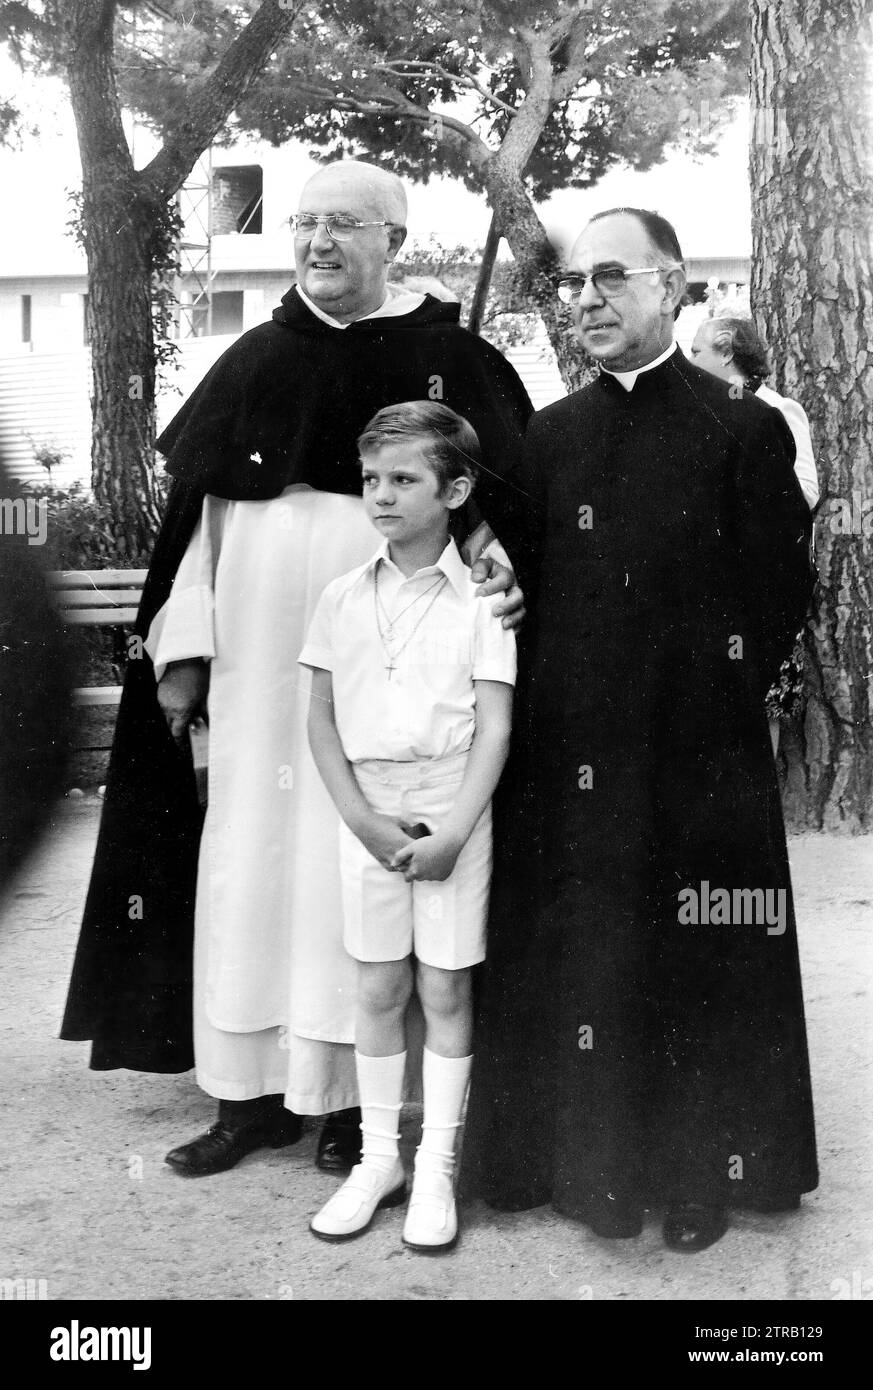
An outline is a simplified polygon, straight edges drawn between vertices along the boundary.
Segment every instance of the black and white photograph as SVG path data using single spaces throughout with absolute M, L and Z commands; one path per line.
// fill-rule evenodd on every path
M 0 0 L 0 1105 L 0 1297 L 24 1367 L 116 1362 L 115 1372 L 185 1370 L 172 1341 L 196 1304 L 204 1338 L 287 1335 L 303 1302 L 584 1302 L 641 1358 L 644 1326 L 665 1342 L 663 1368 L 723 1362 L 836 1365 L 861 1303 L 873 1299 L 873 35 L 871 0 L 232 0 Z

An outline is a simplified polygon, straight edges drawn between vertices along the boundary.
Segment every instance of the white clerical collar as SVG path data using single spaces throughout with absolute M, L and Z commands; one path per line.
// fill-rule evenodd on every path
M 463 597 L 465 593 L 465 587 L 469 574 L 453 538 L 450 538 L 444 550 L 435 564 L 418 570 L 411 578 L 440 572 L 444 574 L 458 594 Z M 371 572 L 382 562 L 401 573 L 390 557 L 390 543 L 386 538 L 367 564 L 367 570 Z
M 601 364 L 601 370 L 615 377 L 622 385 L 627 392 L 632 391 L 638 376 L 653 369 L 663 363 L 675 352 L 677 345 L 674 340 L 663 353 L 648 363 L 637 369 L 624 372 L 613 372 Z
M 358 316 L 362 319 L 399 316 L 411 312 L 422 304 L 425 297 L 423 293 L 407 290 L 402 287 L 388 284 L 386 299 L 379 308 L 374 311 Z M 321 320 L 332 327 L 339 329 L 349 328 L 350 324 L 340 322 L 319 308 L 302 289 L 298 283 L 295 288 L 299 296 L 310 311 Z

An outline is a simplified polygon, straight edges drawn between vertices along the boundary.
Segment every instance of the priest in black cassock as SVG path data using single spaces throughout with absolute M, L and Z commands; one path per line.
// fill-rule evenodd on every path
M 494 347 L 458 326 L 459 306 L 388 284 L 387 273 L 405 237 L 406 196 L 396 175 L 350 160 L 326 166 L 306 184 L 293 224 L 297 281 L 268 322 L 247 332 L 224 353 L 158 440 L 174 483 L 137 617 L 146 655 L 130 662 L 119 712 L 100 834 L 63 1026 L 64 1038 L 92 1040 L 91 1067 L 175 1073 L 196 1065 L 197 1084 L 218 1102 L 218 1116 L 207 1132 L 173 1149 L 166 1159 L 178 1173 L 199 1177 L 229 1168 L 252 1149 L 291 1143 L 301 1134 L 300 1114 L 328 1114 L 316 1161 L 326 1171 L 347 1171 L 360 1155 L 360 1135 L 353 1053 L 356 967 L 342 946 L 337 815 L 310 755 L 305 725 L 310 693 L 296 660 L 323 586 L 371 556 L 374 536 L 363 507 L 356 439 L 376 410 L 409 399 L 439 399 L 472 421 L 488 467 L 477 495 L 485 519 L 496 480 L 508 467 L 531 411 L 517 374 Z M 203 822 L 188 747 L 188 722 L 206 711 L 209 719 L 208 808 Z M 478 572 L 491 593 L 509 588 L 511 573 L 487 556 Z M 473 559 L 488 530 L 472 515 L 466 519 Z M 505 622 L 516 621 L 521 598 L 516 588 L 504 597 Z
M 763 698 L 802 621 L 811 590 L 810 513 L 793 472 L 794 442 L 779 412 L 690 365 L 673 341 L 673 322 L 686 282 L 674 229 L 655 213 L 621 208 L 593 219 L 576 243 L 559 294 L 573 306 L 577 339 L 601 367 L 594 383 L 533 417 L 516 483 L 528 496 L 533 538 L 496 519 L 534 609 L 522 638 L 513 756 L 496 805 L 492 911 L 465 1143 L 463 1187 L 501 1210 L 548 1204 L 607 1238 L 639 1235 L 646 1208 L 662 1208 L 667 1246 L 688 1252 L 704 1248 L 725 1233 L 728 1207 L 788 1212 L 817 1184 L 813 1115 L 796 932 L 779 793 Z

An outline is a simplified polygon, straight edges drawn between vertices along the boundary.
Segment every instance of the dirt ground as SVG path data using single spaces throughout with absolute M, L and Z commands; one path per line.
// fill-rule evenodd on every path
M 822 1182 L 797 1214 L 775 1217 L 736 1213 L 724 1240 L 696 1257 L 664 1250 L 654 1212 L 640 1240 L 608 1242 L 545 1209 L 501 1216 L 478 1204 L 468 1210 L 458 1250 L 440 1259 L 418 1256 L 401 1246 L 402 1209 L 381 1214 L 367 1237 L 336 1247 L 312 1239 L 307 1220 L 334 1189 L 336 1181 L 314 1169 L 315 1121 L 298 1146 L 253 1154 L 230 1172 L 207 1179 L 181 1180 L 162 1162 L 165 1151 L 205 1129 L 215 1108 L 191 1078 L 88 1071 L 88 1046 L 56 1039 L 97 830 L 100 802 L 91 797 L 61 805 L 48 837 L 0 905 L 0 963 L 4 996 L 0 1032 L 0 1104 L 3 1114 L 0 1279 L 44 1280 L 39 1293 L 50 1299 L 538 1300 L 824 1299 L 872 1297 L 870 1121 L 873 1105 L 870 986 L 873 928 L 873 838 L 802 836 L 790 842 L 805 983 Z M 403 1126 L 408 1146 L 416 1120 L 411 1113 Z

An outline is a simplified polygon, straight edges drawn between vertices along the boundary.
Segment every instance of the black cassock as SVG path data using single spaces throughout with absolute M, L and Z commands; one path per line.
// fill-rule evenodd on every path
M 563 1214 L 584 1218 L 592 1199 L 732 1204 L 816 1187 L 817 1173 L 804 1014 L 783 820 L 764 707 L 764 694 L 803 619 L 811 588 L 810 515 L 793 472 L 794 445 L 781 414 L 694 367 L 679 352 L 639 377 L 630 393 L 610 374 L 533 417 L 516 483 L 526 492 L 539 539 L 530 548 L 509 517 L 494 522 L 516 554 L 535 610 L 524 634 L 512 757 L 496 803 L 492 907 L 462 1171 L 462 1190 L 520 1207 L 550 1202 Z M 691 922 L 690 888 L 700 903 L 727 888 L 735 923 Z M 733 889 L 763 890 L 736 903 Z
M 405 400 L 438 399 L 468 418 L 480 436 L 484 466 L 466 528 L 489 516 L 495 491 L 515 458 L 531 405 L 518 375 L 494 347 L 459 327 L 459 306 L 428 297 L 409 314 L 357 321 L 342 331 L 319 320 L 292 289 L 268 322 L 243 335 L 217 362 L 158 440 L 174 484 L 144 589 L 136 629 L 143 637 L 164 602 L 201 512 L 204 494 L 247 500 L 271 499 L 295 482 L 333 493 L 361 495 L 362 485 L 355 440 L 377 409 Z M 192 1066 L 192 944 L 198 844 L 202 825 L 190 760 L 176 750 L 158 705 L 152 664 L 148 657 L 129 662 L 116 727 L 100 833 L 61 1033 L 66 1040 L 92 1040 L 91 1067 L 177 1073 Z M 131 897 L 141 894 L 148 885 L 150 909 L 143 919 L 131 914 Z

